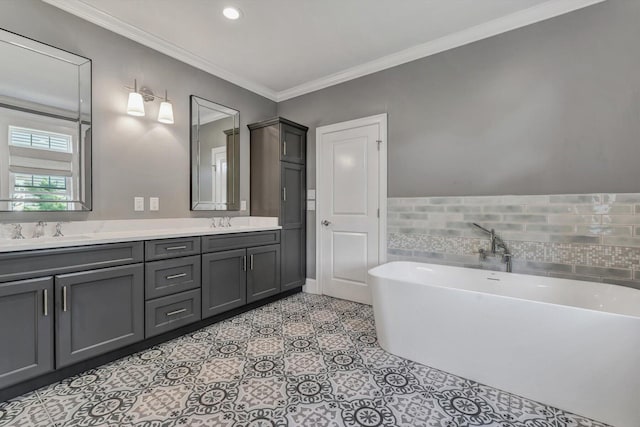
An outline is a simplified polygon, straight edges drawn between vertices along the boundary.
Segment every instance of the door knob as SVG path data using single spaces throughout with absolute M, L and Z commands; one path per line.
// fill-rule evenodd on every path
M 331 222 L 327 220 L 323 220 L 321 223 L 322 225 L 326 227 L 330 225 L 331 223 Z

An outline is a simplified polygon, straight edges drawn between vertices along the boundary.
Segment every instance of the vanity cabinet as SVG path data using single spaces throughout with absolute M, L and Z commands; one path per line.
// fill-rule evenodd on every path
M 283 290 L 281 284 L 282 248 L 281 229 L 179 238 L 80 246 L 65 248 L 30 250 L 0 253 L 0 401 L 42 386 L 44 377 L 56 381 L 102 363 L 158 343 L 179 334 L 181 327 L 198 328 L 243 309 L 249 304 L 280 294 Z M 210 318 L 209 323 L 196 323 L 204 318 Z M 296 251 L 292 251 L 291 259 L 295 260 Z
M 53 307 L 53 277 L 44 277 L 37 279 L 0 283 L 0 388 L 29 379 L 54 370 L 54 363 L 53 324 L 54 320 Z
M 306 277 L 306 135 L 308 128 L 283 118 L 277 118 L 248 125 L 251 132 L 251 215 L 262 216 L 274 216 L 279 218 L 279 223 L 282 227 L 281 233 L 282 251 L 280 258 L 281 290 L 295 289 L 304 285 Z
M 56 322 L 56 367 L 64 367 L 144 339 L 144 264 L 136 264 L 55 276 Z

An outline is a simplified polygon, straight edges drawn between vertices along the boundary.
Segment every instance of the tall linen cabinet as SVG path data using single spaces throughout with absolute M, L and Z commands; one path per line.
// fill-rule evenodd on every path
M 302 286 L 306 279 L 306 147 L 307 127 L 277 116 L 276 118 L 248 125 L 250 132 L 251 191 L 250 210 L 252 216 L 261 216 L 278 217 L 281 227 L 281 281 L 282 291 Z

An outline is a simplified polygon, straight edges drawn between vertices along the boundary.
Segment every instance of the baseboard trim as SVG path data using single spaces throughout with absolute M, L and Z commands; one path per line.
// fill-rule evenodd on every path
M 320 295 L 321 293 L 318 283 L 316 279 L 308 278 L 307 277 L 305 285 L 303 287 L 303 292 L 313 294 Z

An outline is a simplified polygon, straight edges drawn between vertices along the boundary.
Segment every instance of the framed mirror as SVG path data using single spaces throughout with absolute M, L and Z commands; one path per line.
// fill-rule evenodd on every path
M 191 124 L 190 132 L 191 160 L 191 210 L 239 210 L 240 166 L 239 111 L 196 96 L 191 94 L 190 110 Z
M 91 60 L 4 30 L 0 30 L 0 133 L 0 211 L 87 211 L 92 209 L 91 180 L 91 139 L 92 123 L 91 100 Z

